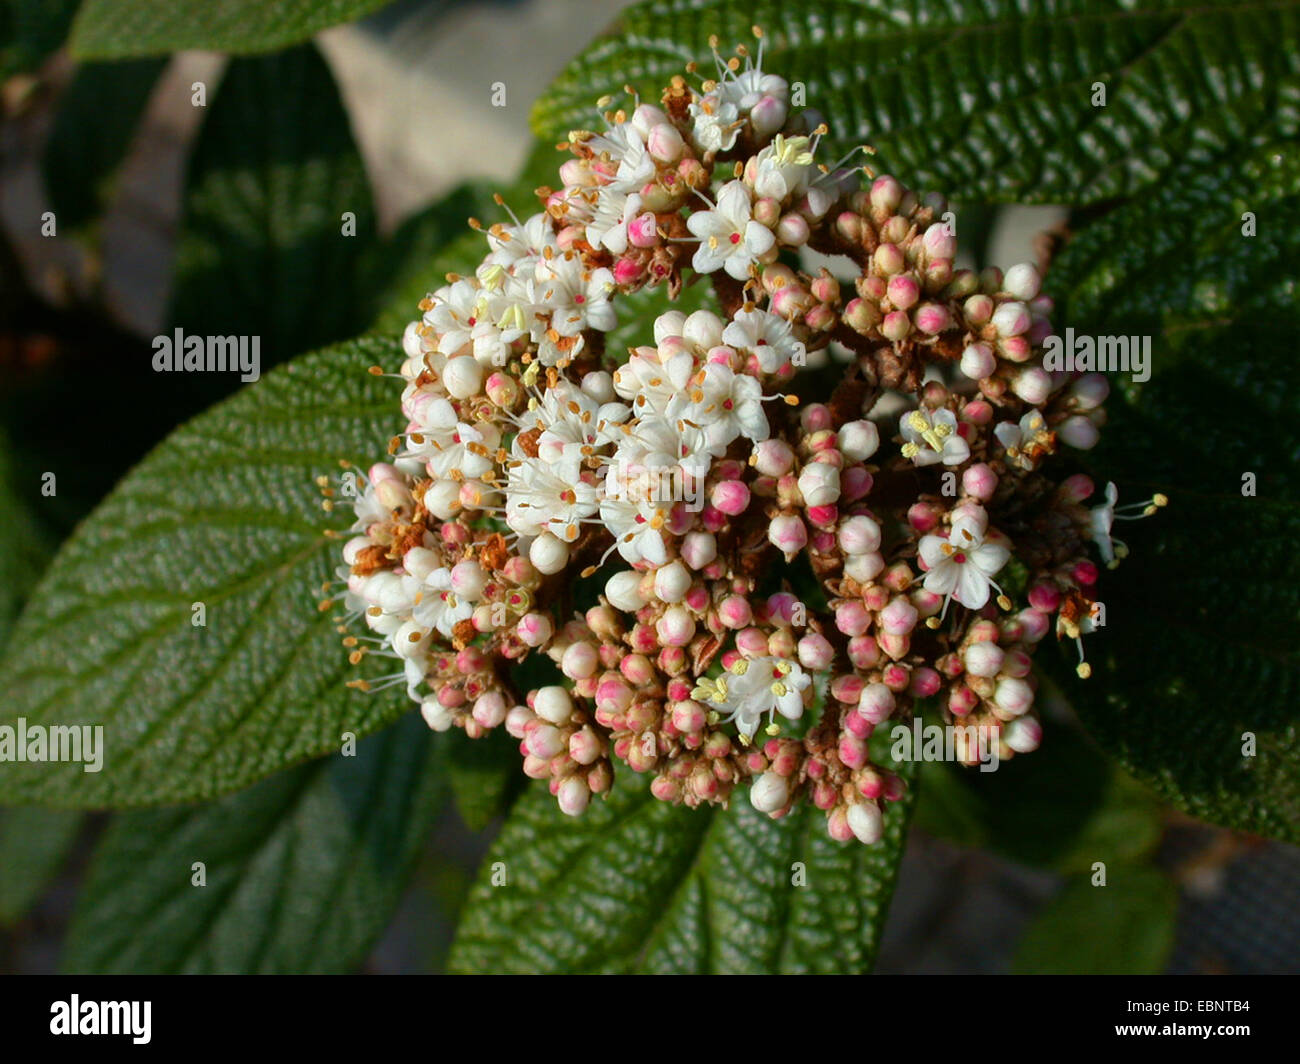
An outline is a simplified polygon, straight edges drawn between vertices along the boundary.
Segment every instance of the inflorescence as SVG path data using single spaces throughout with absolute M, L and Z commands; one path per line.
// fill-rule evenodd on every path
M 1045 370 L 1042 357 L 1051 308 L 1034 265 L 976 272 L 955 268 L 956 238 L 945 203 L 859 165 L 818 163 L 825 126 L 812 112 L 790 113 L 788 83 L 762 69 L 761 33 L 756 56 L 742 46 L 701 84 L 692 66 L 665 89 L 659 107 L 632 99 L 630 113 L 602 99 L 603 129 L 570 133 L 558 189 L 539 189 L 540 212 L 483 229 L 488 252 L 472 276 L 448 276 L 404 334 L 403 432 L 367 475 L 343 558 L 349 624 L 362 618 L 371 635 L 347 637 L 353 660 L 387 654 L 430 727 L 480 736 L 502 726 L 519 741 L 526 775 L 547 780 L 564 813 L 577 814 L 614 784 L 613 762 L 653 775 L 652 794 L 668 803 L 726 803 L 742 784 L 756 809 L 777 818 L 805 799 L 826 812 L 831 836 L 871 843 L 882 835 L 882 805 L 903 795 L 903 780 L 868 755 L 872 732 L 932 698 L 948 721 L 992 728 L 1001 758 L 1034 750 L 1041 740 L 1031 656 L 1049 631 L 1078 642 L 1093 626 L 1099 565 L 1119 559 L 1114 485 L 1091 508 L 1092 480 L 1065 472 L 1068 448 L 1092 448 L 1104 423 L 1105 377 Z M 620 297 L 651 286 L 672 297 L 707 277 L 718 309 L 662 313 L 640 347 L 607 351 Z M 562 682 L 516 690 L 519 663 L 537 653 L 557 664 Z M 807 248 L 849 268 L 851 279 L 808 265 Z M 572 604 L 591 587 L 585 613 Z

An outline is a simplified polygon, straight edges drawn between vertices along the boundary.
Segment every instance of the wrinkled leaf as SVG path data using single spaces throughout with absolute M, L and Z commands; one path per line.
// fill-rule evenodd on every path
M 536 784 L 519 800 L 483 864 L 479 881 L 468 900 L 450 960 L 451 970 L 462 972 L 649 972 L 732 973 L 755 972 L 861 972 L 870 969 L 895 881 L 911 798 L 887 808 L 885 838 L 874 847 L 836 843 L 827 835 L 824 814 L 804 804 L 779 822 L 754 812 L 742 787 L 726 811 L 674 807 L 650 797 L 647 780 L 623 771 L 608 802 L 597 801 L 579 818 L 564 817 L 544 783 Z M 504 870 L 505 885 L 492 885 Z
M 348 515 L 323 515 L 316 477 L 327 476 L 338 490 L 341 458 L 367 469 L 390 435 L 395 396 L 392 386 L 365 373 L 370 364 L 397 358 L 391 341 L 357 341 L 303 357 L 181 427 L 133 471 L 66 543 L 35 592 L 14 633 L 14 652 L 4 664 L 7 692 L 0 723 L 103 725 L 105 750 L 103 771 L 88 774 L 76 763 L 14 763 L 0 773 L 0 801 L 39 802 L 76 807 L 129 806 L 210 798 L 243 787 L 275 771 L 339 748 L 344 731 L 367 734 L 410 706 L 403 689 L 366 696 L 342 685 L 352 672 L 334 631 L 337 610 L 317 609 L 322 587 L 339 565 L 339 542 L 324 536 L 324 527 L 347 527 Z M 206 626 L 194 626 L 195 603 L 204 603 Z
M 201 49 L 237 53 L 270 51 L 303 41 L 326 27 L 356 20 L 386 5 L 390 0 L 206 0 L 203 4 L 179 5 L 169 0 L 84 0 L 73 28 L 71 47 L 78 58 L 96 59 L 154 55 L 187 49 Z
M 445 793 L 432 735 L 414 713 L 395 726 L 358 744 L 353 756 L 336 755 L 277 776 L 239 794 L 206 806 L 121 813 L 104 837 L 80 899 L 62 962 L 64 971 L 79 973 L 325 973 L 349 971 L 358 963 L 392 916 Z M 203 885 L 196 885 L 196 863 L 202 864 Z
M 187 176 L 184 215 L 176 261 L 176 287 L 169 316 L 170 324 L 196 336 L 259 336 L 262 367 L 358 333 L 367 325 L 368 307 L 362 266 L 363 252 L 374 240 L 373 205 L 365 171 L 329 68 L 313 46 L 306 45 L 278 55 L 233 60 L 212 97 Z M 352 215 L 355 235 L 345 235 L 346 213 Z
M 701 63 L 698 78 L 715 76 L 707 39 L 717 33 L 724 58 L 736 44 L 755 45 L 749 27 L 759 25 L 768 35 L 764 67 L 805 88 L 806 105 L 825 115 L 841 151 L 864 142 L 875 147 L 875 172 L 895 173 L 914 187 L 935 188 L 952 197 L 995 201 L 1095 203 L 1154 185 L 1184 159 L 1208 163 L 1279 133 L 1292 136 L 1300 123 L 1300 10 L 1285 1 L 1245 4 L 1232 0 L 1065 0 L 1044 6 L 1004 0 L 844 0 L 814 6 L 767 0 L 649 0 L 625 11 L 613 30 L 574 60 L 534 107 L 533 128 L 543 138 L 563 138 L 569 129 L 598 126 L 595 101 L 604 94 L 619 95 L 629 81 L 652 101 L 689 60 Z M 1097 83 L 1106 88 L 1105 106 L 1093 106 Z

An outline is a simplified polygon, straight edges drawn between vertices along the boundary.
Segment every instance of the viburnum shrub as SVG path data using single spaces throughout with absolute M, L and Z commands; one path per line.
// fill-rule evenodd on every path
M 1089 677 L 1080 637 L 1093 629 L 1101 573 L 1126 553 L 1111 528 L 1121 515 L 1113 484 L 1102 495 L 1070 458 L 1098 443 L 1109 385 L 1101 374 L 1048 370 L 1042 360 L 1053 307 L 1032 264 L 976 272 L 956 267 L 957 241 L 945 201 L 861 165 L 821 160 L 826 125 L 814 111 L 792 112 L 787 81 L 763 68 L 762 34 L 755 53 L 743 45 L 703 80 L 693 66 L 666 86 L 659 103 L 599 101 L 601 128 L 570 133 L 556 189 L 540 188 L 537 214 L 482 227 L 486 253 L 472 276 L 448 276 L 404 333 L 399 432 L 386 459 L 371 466 L 343 554 L 348 620 L 373 634 L 347 636 L 354 664 L 370 653 L 391 656 L 430 728 L 479 736 L 502 727 L 518 740 L 525 774 L 548 782 L 563 812 L 576 815 L 615 785 L 615 762 L 654 777 L 650 792 L 663 802 L 728 804 L 739 787 L 759 811 L 780 818 L 803 800 L 824 811 L 832 838 L 879 841 L 885 808 L 904 793 L 904 780 L 872 759 L 871 734 L 930 699 L 959 730 L 959 760 L 1030 753 L 1041 742 L 1032 655 L 1049 635 L 1079 643 L 1079 677 Z M 712 286 L 716 310 L 666 311 L 628 351 L 607 344 L 623 296 L 660 287 L 673 299 L 696 283 Z M 556 663 L 563 681 L 521 690 L 517 665 L 538 653 Z M 574 609 L 575 589 L 595 578 L 599 597 L 586 611 Z M 1129 517 L 1155 512 L 1161 495 L 1127 508 Z

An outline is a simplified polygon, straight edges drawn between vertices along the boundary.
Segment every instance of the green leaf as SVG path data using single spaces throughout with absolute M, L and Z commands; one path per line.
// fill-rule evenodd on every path
M 874 847 L 836 843 L 827 836 L 824 813 L 803 804 L 780 822 L 754 812 L 742 788 L 727 811 L 674 807 L 650 797 L 647 779 L 623 771 L 608 801 L 597 801 L 578 819 L 561 815 L 545 783 L 535 784 L 519 801 L 487 857 L 466 907 L 450 959 L 450 969 L 461 972 L 653 972 L 658 973 L 863 972 L 872 965 L 896 875 L 912 798 L 887 808 L 885 838 Z M 492 885 L 504 865 L 505 885 Z M 805 885 L 795 886 L 802 865 Z
M 1013 969 L 1017 974 L 1157 974 L 1163 971 L 1174 943 L 1178 903 L 1177 890 L 1165 872 L 1146 864 L 1109 866 L 1106 885 L 1097 887 L 1084 875 L 1070 881 L 1028 928 L 1014 956 Z
M 0 648 L 4 647 L 13 624 L 27 595 L 48 559 L 49 551 L 45 545 L 39 525 L 26 506 L 16 496 L 13 483 L 14 476 L 6 440 L 0 436 Z
M 385 6 L 390 0 L 207 0 L 199 5 L 178 5 L 170 0 L 85 0 L 73 27 L 71 46 L 78 59 L 99 59 L 157 55 L 191 48 L 236 53 L 267 52 L 304 41 L 320 30 L 336 24 L 357 20 Z
M 12 924 L 23 916 L 65 860 L 78 834 L 83 817 L 80 813 L 29 807 L 0 810 L 0 926 Z
M 3 671 L 7 688 L 0 723 L 104 725 L 104 765 L 96 774 L 75 763 L 14 763 L 0 775 L 0 801 L 86 807 L 154 804 L 216 797 L 299 762 L 339 748 L 343 732 L 369 733 L 404 712 L 410 703 L 402 690 L 366 696 L 342 685 L 350 673 L 329 612 L 316 608 L 322 586 L 338 566 L 339 541 L 323 536 L 324 526 L 345 527 L 347 515 L 322 515 L 316 476 L 338 477 L 340 458 L 368 467 L 392 431 L 393 386 L 366 373 L 367 365 L 401 358 L 392 341 L 356 341 L 297 359 L 177 430 L 123 481 L 62 548 L 17 626 Z M 206 604 L 206 628 L 193 625 L 195 602 Z
M 1093 679 L 1063 678 L 1062 685 L 1090 732 L 1140 779 L 1192 815 L 1246 831 L 1300 842 L 1300 657 L 1285 621 L 1300 612 L 1300 563 L 1293 546 L 1300 534 L 1300 435 L 1296 415 L 1300 383 L 1300 321 L 1294 299 L 1300 250 L 1300 168 L 1293 143 L 1246 155 L 1238 168 L 1188 169 L 1165 189 L 1113 211 L 1069 245 L 1050 278 L 1077 333 L 1152 336 L 1154 374 L 1146 384 L 1131 383 L 1109 404 L 1110 422 L 1090 460 L 1101 483 L 1108 477 L 1119 483 L 1121 502 L 1164 491 L 1171 501 L 1155 518 L 1114 529 L 1132 548 L 1132 556 L 1101 582 L 1107 625 L 1086 639 Z M 1242 212 L 1256 212 L 1258 235 L 1243 236 Z
M 1137 860 L 1153 851 L 1161 838 L 1163 822 L 1160 806 L 1132 779 L 1112 765 L 1076 730 L 1050 726 L 1040 750 L 999 763 L 996 770 L 986 773 L 945 762 L 927 762 L 921 767 L 922 786 L 914 825 L 932 835 L 966 847 L 988 849 L 1021 862 L 1063 873 L 1086 871 L 1095 861 L 1116 862 Z
M 1226 159 L 1242 147 L 1298 130 L 1300 12 L 1288 0 L 1242 3 L 1237 0 L 1066 0 L 1048 5 L 1026 5 L 1015 0 L 844 0 L 812 6 L 769 0 L 649 0 L 625 11 L 612 35 L 598 40 L 570 64 L 533 109 L 533 126 L 539 136 L 554 138 L 597 121 L 594 100 L 605 94 L 619 94 L 629 81 L 652 101 L 689 60 L 699 61 L 702 74 L 713 74 L 707 38 L 716 32 L 725 55 L 738 43 L 754 44 L 749 28 L 756 23 L 768 34 L 764 67 L 805 88 L 806 104 L 825 115 L 840 149 L 864 141 L 877 149 L 872 168 L 953 197 L 989 201 L 1098 202 L 1155 185 L 1180 161 Z M 1106 86 L 1106 106 L 1092 106 L 1095 83 Z
M 362 276 L 363 250 L 374 240 L 373 198 L 329 67 L 311 44 L 272 56 L 235 60 L 230 64 L 211 104 L 187 175 L 185 213 L 177 254 L 176 289 L 169 317 L 171 324 L 197 336 L 259 336 L 262 366 L 277 364 L 292 355 L 357 334 L 368 324 L 369 308 Z M 355 217 L 355 235 L 344 235 L 345 211 Z
M 0 9 L 0 80 L 34 69 L 61 46 L 67 36 L 80 0 L 12 0 Z
M 92 64 L 79 68 L 61 100 L 42 160 L 43 181 L 62 233 L 82 227 L 102 213 L 114 194 L 114 179 L 165 61 L 157 58 L 116 63 Z M 105 107 L 105 100 L 113 100 L 112 107 Z
M 349 971 L 359 962 L 392 915 L 438 811 L 444 791 L 432 734 L 414 713 L 399 724 L 359 744 L 353 756 L 337 755 L 267 780 L 245 792 L 210 805 L 120 814 L 104 837 L 80 899 L 62 961 L 64 971 L 79 973 L 333 973 Z M 204 885 L 194 885 L 195 863 L 203 864 Z
M 521 770 L 522 756 L 519 751 L 519 743 L 498 729 L 478 739 L 468 739 L 461 729 L 449 734 L 448 778 L 461 819 L 471 831 L 479 832 L 487 828 L 495 818 L 505 813 L 527 780 Z

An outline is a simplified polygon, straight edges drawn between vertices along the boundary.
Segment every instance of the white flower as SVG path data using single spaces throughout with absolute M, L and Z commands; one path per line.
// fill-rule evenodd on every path
M 548 462 L 540 458 L 525 457 L 512 459 L 508 466 L 508 481 L 506 489 L 506 523 L 515 531 L 524 536 L 536 536 L 547 530 L 564 542 L 573 542 L 579 537 L 579 522 L 595 513 L 598 507 L 598 493 L 596 487 L 581 479 L 581 455 L 567 452 L 559 461 Z
M 666 564 L 668 560 L 666 546 L 661 529 L 666 522 L 668 506 L 646 499 L 635 499 L 620 493 L 620 487 L 609 490 L 607 481 L 607 491 L 600 504 L 600 517 L 603 524 L 613 536 L 619 553 L 629 564 L 635 565 L 643 561 L 657 567 Z M 612 466 L 609 474 L 615 474 Z
M 615 438 L 618 424 L 626 420 L 630 412 L 622 403 L 599 404 L 570 381 L 562 379 L 555 386 L 546 390 L 520 418 L 521 427 L 539 427 L 542 431 L 537 441 L 538 456 L 544 461 L 557 462 L 573 447 L 583 457 L 590 457 Z
M 678 396 L 668 407 L 669 418 L 682 418 L 701 427 L 713 452 L 721 455 L 733 440 L 742 435 L 756 443 L 770 437 L 770 427 L 762 406 L 762 387 L 755 378 L 747 374 L 737 374 L 728 366 L 711 361 L 704 366 L 688 394 Z
M 992 578 L 1003 568 L 1010 556 L 1010 551 L 1000 544 L 986 543 L 987 515 L 982 507 L 970 505 L 956 508 L 948 536 L 926 535 L 919 542 L 919 556 L 927 570 L 923 583 L 925 590 L 953 599 L 970 609 L 979 609 L 988 602 L 991 587 L 997 587 Z
M 638 191 L 654 178 L 656 170 L 655 160 L 648 153 L 642 131 L 632 122 L 621 122 L 613 125 L 603 134 L 592 137 L 587 141 L 587 146 L 611 165 L 605 168 L 613 170 L 613 175 L 605 178 L 607 188 L 626 193 Z
M 501 224 L 492 226 L 486 233 L 491 251 L 484 262 L 512 269 L 522 265 L 530 265 L 532 261 L 543 256 L 547 248 L 556 249 L 555 231 L 550 218 L 546 213 L 542 212 L 532 216 L 521 225 L 513 226 Z
M 460 421 L 452 404 L 446 398 L 434 397 L 421 405 L 418 420 L 413 422 L 408 438 L 407 455 L 422 460 L 429 475 L 437 480 L 450 478 L 455 470 L 470 478 L 481 476 L 493 466 L 486 435 L 479 429 Z
M 444 355 L 453 355 L 472 340 L 472 333 L 480 312 L 480 291 L 477 279 L 462 278 L 432 294 L 433 307 L 425 313 L 423 321 L 439 335 L 437 349 Z
M 701 152 L 718 152 L 730 150 L 738 135 L 741 124 L 739 109 L 734 102 L 724 99 L 716 93 L 708 93 L 690 105 L 689 112 L 693 118 L 692 137 Z
M 788 111 L 788 84 L 782 77 L 761 71 L 761 50 L 757 59 L 747 61 L 747 69 L 739 73 L 734 72 L 717 56 L 719 78 L 710 90 L 690 105 L 689 112 L 693 120 L 693 137 L 702 151 L 727 151 L 734 145 L 743 119 L 751 117 L 756 133 L 765 138 L 783 127 Z
M 803 696 L 813 680 L 797 663 L 772 656 L 762 656 L 752 660 L 738 659 L 729 670 L 715 680 L 702 678 L 692 693 L 692 697 L 706 701 L 726 715 L 725 720 L 735 722 L 742 738 L 747 743 L 758 729 L 764 716 L 778 713 L 790 720 L 798 720 L 804 712 Z
M 594 247 L 603 247 L 616 255 L 621 255 L 627 250 L 629 242 L 628 226 L 641 215 L 642 197 L 637 193 L 627 194 L 611 187 L 600 189 L 592 219 L 586 227 L 586 240 Z
M 687 218 L 687 227 L 701 241 L 692 260 L 692 267 L 699 273 L 711 273 L 722 267 L 733 278 L 743 281 L 748 279 L 753 262 L 775 245 L 775 238 L 772 231 L 753 219 L 750 192 L 741 180 L 733 180 L 722 187 L 718 194 L 716 207 L 712 210 L 696 211 Z
M 771 198 L 781 201 L 801 195 L 818 175 L 808 137 L 801 136 L 786 138 L 778 133 L 772 143 L 762 149 L 756 157 L 756 171 L 754 181 L 754 194 L 760 198 Z
M 899 424 L 905 442 L 901 449 L 903 456 L 912 459 L 917 466 L 925 466 L 941 462 L 946 465 L 958 465 L 970 457 L 969 444 L 958 434 L 955 414 L 946 408 L 931 412 L 923 409 L 918 409 L 904 414 Z
M 696 366 L 694 360 L 687 352 L 680 352 L 671 358 L 666 365 L 659 360 L 654 348 L 642 348 L 643 354 L 633 354 L 625 364 L 614 372 L 612 380 L 615 391 L 620 397 L 631 402 L 639 416 L 652 412 L 666 416 L 670 407 L 687 386 Z
M 703 429 L 684 419 L 671 420 L 667 417 L 652 414 L 643 416 L 625 431 L 618 443 L 617 459 L 628 467 L 641 466 L 656 472 L 663 479 L 671 479 L 673 483 L 686 484 L 689 480 L 705 478 L 709 472 L 711 455 L 716 456 Z
M 469 618 L 473 612 L 473 605 L 468 599 L 453 592 L 451 586 L 451 569 L 443 567 L 432 571 L 424 580 L 419 602 L 415 605 L 412 616 L 416 623 L 426 628 L 432 628 L 447 638 L 451 637 L 455 625 Z
M 550 328 L 563 337 L 572 337 L 589 328 L 607 332 L 617 324 L 617 317 L 609 298 L 615 287 L 612 272 L 605 268 L 586 272 L 579 255 L 569 251 L 538 263 L 536 278 L 536 299 L 539 306 L 551 309 Z
M 807 359 L 805 345 L 795 337 L 791 324 L 779 316 L 763 310 L 742 310 L 737 312 L 722 334 L 724 343 L 741 352 L 754 355 L 764 373 L 773 373 L 788 363 L 803 365 Z
M 1055 440 L 1043 416 L 1036 408 L 1026 413 L 1020 420 L 1018 425 L 1004 421 L 995 427 L 994 435 L 1005 449 L 1008 460 L 1023 469 L 1032 470 L 1044 455 L 1055 452 Z

